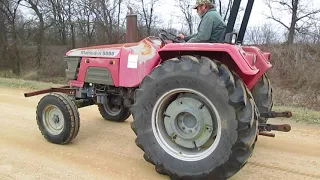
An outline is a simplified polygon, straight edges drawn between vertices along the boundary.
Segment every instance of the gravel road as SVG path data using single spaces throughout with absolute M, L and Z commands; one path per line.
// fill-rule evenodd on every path
M 139 180 L 146 179 L 154 180 L 161 179 L 168 179 L 168 177 L 160 175 L 155 172 L 154 167 L 143 159 L 143 153 L 134 143 L 135 135 L 130 128 L 131 117 L 127 122 L 119 124 L 103 120 L 98 111 L 96 106 L 84 108 L 79 110 L 81 117 L 81 125 L 79 134 L 71 144 L 67 145 L 55 145 L 48 142 L 44 139 L 38 129 L 35 118 L 36 106 L 41 96 L 26 98 L 23 97 L 24 90 L 18 89 L 0 88 L 0 179 L 55 179 L 87 179 L 135 179 Z M 242 170 L 231 179 L 236 180 L 276 179 L 305 180 L 311 180 L 320 179 L 320 126 L 294 123 L 289 121 L 273 120 L 273 122 L 282 123 L 286 123 L 290 122 L 292 126 L 292 131 L 288 133 L 283 133 L 277 132 L 276 138 L 269 138 L 260 136 L 253 156 Z

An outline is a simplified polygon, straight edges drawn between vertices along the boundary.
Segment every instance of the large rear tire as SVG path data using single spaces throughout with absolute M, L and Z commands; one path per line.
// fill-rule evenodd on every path
M 70 99 L 66 94 L 60 93 L 53 93 L 43 97 L 39 102 L 37 108 L 36 116 L 38 127 L 45 139 L 52 143 L 57 144 L 67 144 L 71 142 L 77 135 L 79 131 L 80 126 L 80 122 L 79 113 L 76 105 L 73 100 Z
M 269 79 L 265 73 L 253 88 L 251 91 L 258 109 L 260 113 L 261 112 L 268 112 L 272 110 L 273 106 L 273 90 Z M 259 117 L 259 123 L 267 123 L 268 119 L 268 118 L 263 117 Z
M 131 126 L 137 136 L 136 143 L 144 152 L 144 159 L 153 164 L 158 173 L 167 175 L 172 179 L 226 179 L 237 173 L 246 163 L 253 152 L 258 132 L 257 111 L 252 97 L 243 82 L 228 69 L 225 65 L 219 64 L 205 57 L 197 58 L 190 56 L 183 56 L 179 59 L 175 58 L 167 61 L 155 68 L 150 75 L 146 76 L 135 95 L 135 103 L 131 109 L 134 119 Z

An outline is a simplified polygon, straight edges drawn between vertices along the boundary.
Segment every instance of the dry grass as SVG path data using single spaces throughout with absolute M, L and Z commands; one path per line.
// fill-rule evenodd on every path
M 264 50 L 272 52 L 272 60 L 273 67 L 268 73 L 274 88 L 275 99 L 276 103 L 283 105 L 291 105 L 297 107 L 306 107 L 311 108 L 316 110 L 320 110 L 320 45 L 294 44 L 296 45 L 272 45 L 260 47 Z
M 320 111 L 320 45 L 311 45 L 298 44 L 294 45 L 270 45 L 259 47 L 263 50 L 272 52 L 272 60 L 273 67 L 268 73 L 272 84 L 274 88 L 275 104 L 282 106 L 305 107 Z M 63 46 L 50 46 L 45 49 L 45 59 L 42 63 L 42 67 L 38 71 L 33 68 L 34 67 L 36 47 L 31 46 L 22 48 L 21 56 L 24 57 L 22 67 L 22 77 L 17 77 L 13 75 L 11 71 L 0 71 L 0 77 L 19 78 L 27 80 L 44 81 L 42 82 L 66 84 L 65 73 L 66 64 L 62 58 L 68 50 L 68 48 Z
M 297 122 L 302 122 L 312 124 L 320 124 L 320 112 L 318 111 L 311 110 L 306 108 L 300 108 L 284 106 L 276 106 L 272 109 L 275 111 L 290 111 L 294 114 L 293 115 L 290 119 Z
M 39 90 L 54 87 L 58 87 L 63 85 L 61 84 L 49 83 L 34 81 L 20 79 L 12 78 L 0 78 L 0 87 L 18 88 L 28 89 L 33 90 Z
M 274 66 L 270 72 L 271 77 L 275 82 L 277 86 L 286 87 L 286 88 L 295 89 L 300 91 L 312 90 L 320 89 L 320 72 L 319 74 L 320 66 L 320 45 L 310 45 L 301 44 L 297 45 L 275 45 L 267 47 L 262 48 L 268 50 L 272 53 L 272 63 Z

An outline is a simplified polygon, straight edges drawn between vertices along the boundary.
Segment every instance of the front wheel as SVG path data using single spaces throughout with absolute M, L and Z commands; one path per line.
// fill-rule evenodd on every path
M 37 122 L 39 129 L 44 137 L 50 142 L 56 144 L 66 144 L 71 142 L 77 135 L 79 131 L 80 123 L 79 113 L 76 105 L 66 94 L 60 93 L 53 93 L 43 97 L 38 104 L 36 114 Z
M 246 163 L 248 158 L 252 155 L 258 130 L 256 107 L 243 82 L 239 79 L 224 65 L 216 63 L 205 57 L 198 59 L 192 56 L 184 56 L 179 59 L 175 58 L 167 61 L 153 70 L 151 74 L 144 79 L 140 88 L 136 91 L 135 102 L 131 109 L 134 119 L 131 125 L 137 136 L 136 143 L 144 152 L 145 160 L 155 165 L 156 171 L 161 174 L 166 174 L 172 179 L 226 179 L 238 172 Z

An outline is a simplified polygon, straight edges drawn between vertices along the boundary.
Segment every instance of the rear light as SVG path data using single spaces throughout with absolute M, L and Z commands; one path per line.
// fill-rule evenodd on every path
M 257 57 L 256 54 L 244 51 L 243 49 L 240 49 L 240 52 L 241 54 L 249 65 L 253 68 L 256 68 L 254 67 L 257 61 Z
M 271 53 L 267 52 L 264 52 L 263 54 L 266 60 L 269 61 L 270 61 L 271 57 Z
M 256 55 L 252 53 L 244 53 L 244 56 L 247 61 L 249 64 L 249 65 L 254 66 L 255 66 L 257 59 Z
M 162 41 L 160 47 L 161 48 L 163 48 L 165 45 Z

